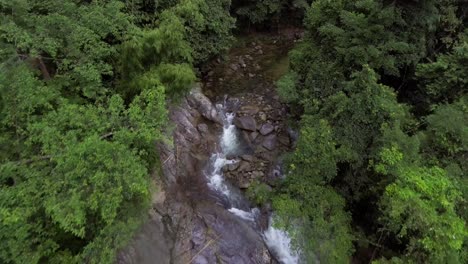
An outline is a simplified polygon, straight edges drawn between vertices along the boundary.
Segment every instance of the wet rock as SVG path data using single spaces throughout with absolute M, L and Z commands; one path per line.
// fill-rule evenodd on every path
M 255 76 L 255 74 L 251 73 L 248 74 L 250 78 L 256 77 Z
M 254 118 L 250 116 L 244 116 L 240 117 L 237 117 L 234 121 L 234 123 L 238 128 L 251 131 L 256 131 L 256 122 Z
M 269 134 L 274 131 L 274 126 L 269 123 L 265 123 L 265 125 L 264 123 L 260 130 L 260 134 L 264 135 L 264 136 Z
M 253 263 L 266 264 L 272 261 L 261 235 L 253 228 L 251 224 L 221 207 L 215 207 L 208 205 L 202 208 L 198 207 L 197 210 L 203 219 L 212 234 L 211 239 L 215 242 L 200 253 L 207 259 L 209 263 L 244 264 Z M 251 184 L 248 182 L 242 182 L 242 188 L 247 188 Z M 195 254 L 201 249 L 191 251 Z M 190 263 L 188 262 L 176 262 L 179 263 Z
M 262 146 L 271 151 L 275 149 L 277 144 L 277 138 L 275 134 L 273 134 L 266 137 L 265 138 L 262 144 Z

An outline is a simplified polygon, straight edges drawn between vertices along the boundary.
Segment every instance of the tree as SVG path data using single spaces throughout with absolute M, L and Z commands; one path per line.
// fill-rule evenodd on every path
M 468 87 L 468 78 L 465 76 L 468 71 L 468 50 L 467 33 L 464 33 L 457 44 L 450 53 L 438 56 L 435 62 L 419 64 L 417 68 L 416 75 L 419 79 L 421 88 L 429 104 L 443 102 L 450 103 L 459 98 L 466 92 L 464 88 Z
M 383 215 L 381 220 L 386 228 L 393 232 L 402 240 L 405 245 L 407 255 L 417 262 L 446 263 L 462 263 L 459 256 L 462 245 L 468 234 L 464 221 L 458 217 L 455 211 L 455 205 L 461 197 L 459 192 L 448 177 L 446 172 L 438 167 L 408 167 L 399 163 L 403 158 L 403 154 L 395 149 L 383 149 L 381 155 L 383 166 L 393 167 L 396 178 L 395 182 L 387 186 L 381 201 Z
M 336 176 L 335 145 L 331 137 L 331 130 L 326 120 L 318 120 L 306 115 L 303 120 L 303 124 L 298 143 L 298 148 L 286 159 L 287 169 L 287 178 L 272 199 L 276 215 L 276 224 L 288 230 L 293 237 L 293 241 L 301 250 L 303 256 L 311 263 L 319 262 L 332 263 L 343 263 L 349 258 L 352 252 L 352 238 L 349 225 L 350 217 L 344 210 L 344 199 L 332 188 L 324 186 Z
M 106 93 L 102 76 L 112 77 L 113 73 L 111 62 L 111 57 L 116 55 L 116 49 L 112 44 L 120 42 L 127 30 L 131 30 L 132 26 L 128 16 L 120 11 L 124 5 L 119 1 L 108 1 L 104 3 L 93 2 L 89 4 L 79 4 L 72 0 L 47 2 L 34 0 L 15 0 L 13 1 L 1 1 L 0 6 L 3 21 L 0 28 L 0 39 L 7 45 L 9 53 L 6 62 L 26 60 L 40 69 L 43 79 L 48 80 L 62 89 L 64 93 L 74 93 L 78 99 L 81 96 L 94 99 Z

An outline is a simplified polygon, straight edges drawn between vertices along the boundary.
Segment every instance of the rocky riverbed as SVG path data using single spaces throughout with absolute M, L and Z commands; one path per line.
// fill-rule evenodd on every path
M 208 175 L 213 171 L 213 153 L 222 153 L 222 160 L 230 160 L 221 168 L 224 182 L 233 191 L 246 189 L 255 181 L 273 183 L 281 174 L 279 155 L 290 150 L 296 138 L 295 133 L 286 125 L 287 109 L 280 101 L 274 90 L 273 79 L 269 73 L 280 71 L 286 67 L 277 63 L 287 63 L 276 51 L 293 42 L 297 33 L 280 37 L 266 37 L 249 42 L 240 48 L 231 51 L 225 62 L 215 61 L 208 65 L 203 83 L 195 86 L 190 93 L 176 106 L 170 107 L 170 122 L 175 125 L 172 135 L 173 143 L 158 144 L 162 166 L 159 175 L 155 178 L 163 189 L 155 194 L 149 219 L 127 247 L 119 252 L 118 263 L 236 263 L 277 263 L 275 257 L 268 249 L 262 233 L 268 226 L 268 212 L 260 213 L 254 217 L 259 221 L 249 221 L 251 204 L 244 199 L 234 207 L 232 199 L 210 187 Z M 221 135 L 226 132 L 226 113 L 232 113 L 235 117 L 231 122 L 237 127 L 232 132 L 238 140 L 235 152 L 220 152 L 223 143 L 220 139 Z

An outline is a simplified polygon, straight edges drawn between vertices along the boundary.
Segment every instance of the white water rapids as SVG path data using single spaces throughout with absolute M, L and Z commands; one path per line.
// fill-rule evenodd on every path
M 206 175 L 208 182 L 208 186 L 213 190 L 220 194 L 224 195 L 228 200 L 231 207 L 228 211 L 241 218 L 249 222 L 255 223 L 261 211 L 257 208 L 246 211 L 235 207 L 239 199 L 239 190 L 236 190 L 225 181 L 223 174 L 223 167 L 228 164 L 232 164 L 239 161 L 226 159 L 227 155 L 236 155 L 240 145 L 237 134 L 237 129 L 233 123 L 235 117 L 235 113 L 225 113 L 224 107 L 218 107 L 222 115 L 223 123 L 223 131 L 220 139 L 221 151 L 212 155 L 210 161 L 211 169 Z M 291 239 L 286 231 L 273 227 L 273 221 L 271 218 L 268 229 L 264 232 L 262 236 L 269 249 L 280 263 L 285 264 L 299 264 L 299 259 L 298 253 L 291 248 Z

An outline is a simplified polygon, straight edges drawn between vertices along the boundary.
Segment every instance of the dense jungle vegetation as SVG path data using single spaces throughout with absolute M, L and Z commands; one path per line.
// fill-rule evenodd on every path
M 117 249 L 125 245 L 146 215 L 152 188 L 151 173 L 159 166 L 154 142 L 168 140 L 167 106 L 188 91 L 200 74 L 196 67 L 226 51 L 234 41 L 233 34 L 242 28 L 274 30 L 283 24 L 298 23 L 305 28 L 305 36 L 290 53 L 290 71 L 277 82 L 278 92 L 300 124 L 300 135 L 296 150 L 285 158 L 286 180 L 264 196 L 282 219 L 281 224 L 290 231 L 308 263 L 369 263 L 468 263 L 468 98 L 468 60 L 467 1 L 448 0 L 156 0 L 0 0 L 0 241 L 0 263 L 113 263 Z

